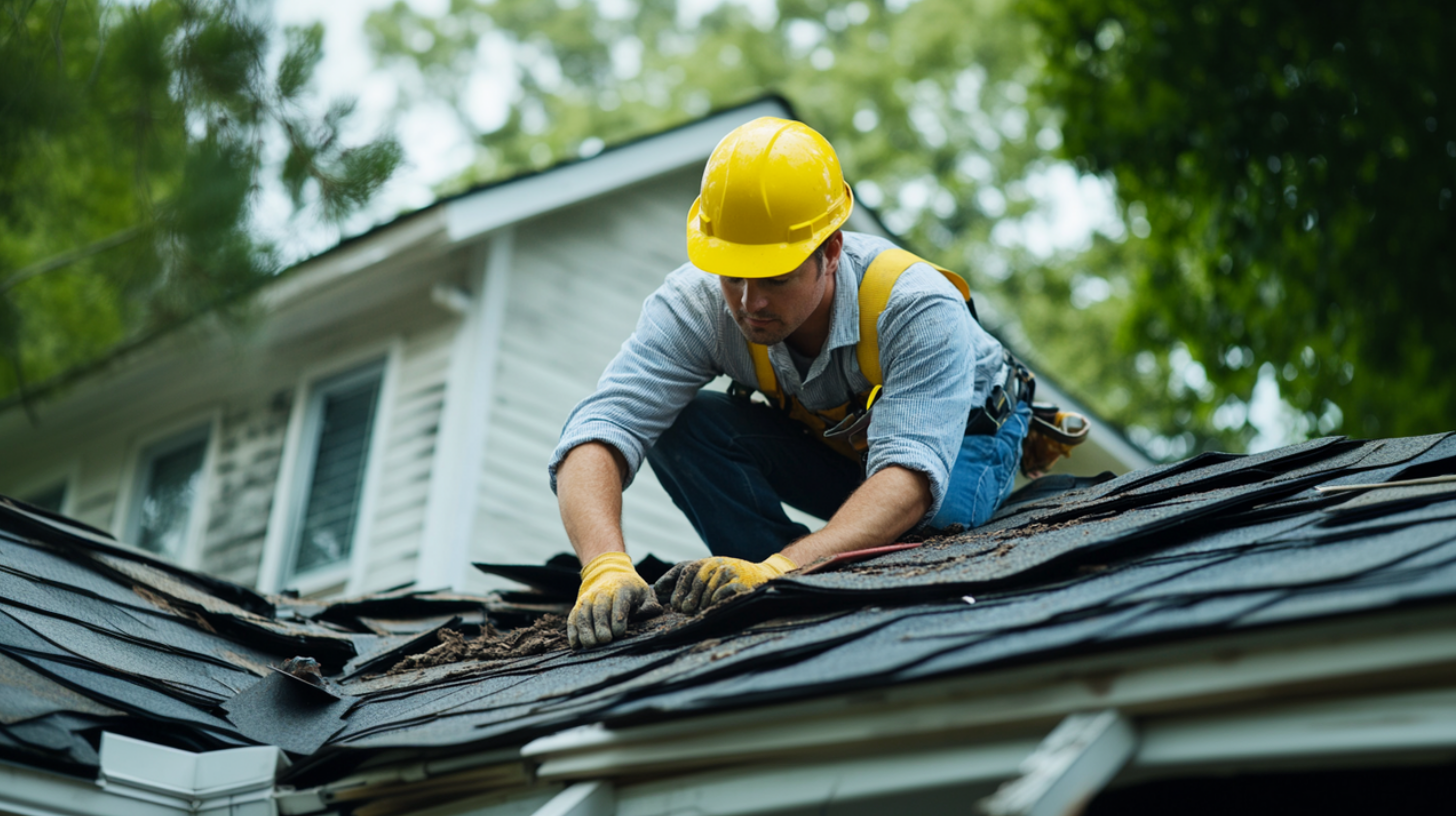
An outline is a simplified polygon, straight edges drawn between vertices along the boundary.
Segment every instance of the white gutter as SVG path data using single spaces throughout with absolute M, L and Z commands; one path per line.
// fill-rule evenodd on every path
M 1449 755 L 1456 750 L 1456 689 L 1347 697 L 1316 703 L 1224 710 L 1194 718 L 1144 718 L 1136 726 L 1111 710 L 1095 715 L 1071 715 L 1039 744 L 1035 737 L 1005 737 L 932 749 L 905 750 L 906 743 L 884 743 L 871 755 L 809 762 L 792 760 L 725 767 L 616 788 L 616 811 L 616 816 L 761 816 L 891 798 L 913 807 L 914 797 L 940 789 L 1007 783 L 985 806 L 987 812 L 1020 816 L 1067 815 L 1104 788 L 1126 764 L 1140 779 L 1270 769 L 1279 761 L 1305 767 L 1310 760 L 1333 759 L 1376 761 L 1392 756 Z
M 269 745 L 199 753 L 175 749 L 103 731 L 100 754 L 100 774 L 94 782 L 11 765 L 0 765 L 0 812 L 24 816 L 175 816 L 186 813 L 201 816 L 277 816 L 273 800 L 275 776 L 288 762 L 280 750 Z
M 432 781 L 469 771 L 482 786 L 497 787 L 503 790 L 531 788 L 533 783 L 529 769 L 522 763 L 517 748 L 507 748 L 414 761 L 403 761 L 361 771 L 317 787 L 301 790 L 283 786 L 276 795 L 282 816 L 296 816 L 325 812 L 348 803 L 357 804 L 383 795 L 396 794 L 409 785 L 419 785 L 418 790 L 426 790 Z
M 743 766 L 623 787 L 617 791 L 617 816 L 675 816 L 689 812 L 699 816 L 757 816 L 886 797 L 902 797 L 928 789 L 979 783 L 993 784 L 1014 775 L 1020 763 L 1038 746 L 1035 737 L 979 745 L 908 751 L 886 751 L 871 757 L 804 763 L 783 763 Z
M 98 783 L 102 789 L 114 795 L 159 805 L 177 813 L 212 814 L 219 816 L 274 816 L 273 792 L 276 773 L 290 764 L 281 750 L 272 746 L 247 747 L 202 753 L 193 753 L 103 731 L 100 754 L 101 769 Z
M 677 772 L 732 763 L 808 757 L 819 751 L 871 750 L 888 739 L 920 740 L 957 734 L 966 739 L 1011 728 L 1044 730 L 1069 713 L 1117 707 L 1130 717 L 1179 711 L 1191 713 L 1228 699 L 1306 696 L 1311 688 L 1344 689 L 1394 672 L 1456 667 L 1456 627 L 1437 610 L 1348 622 L 1334 622 L 1216 638 L 949 679 L 816 700 L 616 729 L 595 725 L 568 730 L 528 743 L 521 754 L 540 763 L 537 776 L 544 779 L 594 779 Z M 1159 732 L 1154 720 L 1138 763 L 1167 764 L 1178 755 L 1176 738 Z M 1417 746 L 1448 738 L 1456 746 L 1456 729 L 1442 730 L 1448 721 L 1437 719 L 1420 731 L 1397 729 L 1389 743 Z M 1314 734 L 1290 744 L 1289 752 L 1330 745 Z M 1368 737 L 1352 737 L 1352 748 Z

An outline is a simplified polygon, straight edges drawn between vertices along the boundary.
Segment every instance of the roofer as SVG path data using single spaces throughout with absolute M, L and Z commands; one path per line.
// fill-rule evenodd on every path
M 688 263 L 674 271 L 646 301 L 635 331 L 566 423 L 550 467 L 566 531 L 584 567 L 580 592 L 567 626 L 572 646 L 598 645 L 623 636 L 630 616 L 657 614 L 660 600 L 687 614 L 826 556 L 889 544 L 912 526 L 981 525 L 1010 494 L 1031 418 L 1029 376 L 975 320 L 964 282 L 877 237 L 841 230 L 854 204 L 832 145 L 803 123 L 763 117 L 733 130 L 713 151 L 687 222 Z M 678 564 L 652 590 L 627 557 L 620 521 L 621 494 L 645 459 L 715 557 Z M 829 521 L 814 534 L 785 515 L 781 501 Z M 729 394 L 699 389 L 722 373 L 735 382 Z M 754 389 L 768 396 L 767 403 L 748 399 Z

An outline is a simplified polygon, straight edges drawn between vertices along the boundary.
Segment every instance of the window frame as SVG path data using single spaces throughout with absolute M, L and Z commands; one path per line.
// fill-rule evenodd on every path
M 266 536 L 257 589 L 269 594 L 292 589 L 305 596 L 327 596 L 353 592 L 365 582 L 376 495 L 398 371 L 401 343 L 397 338 L 381 346 L 373 346 L 308 369 L 297 381 Z M 379 377 L 379 392 L 367 445 L 367 453 L 349 556 L 339 564 L 296 575 L 292 571 L 317 452 L 324 400 L 328 393 L 374 375 Z
M 203 553 L 203 541 L 211 508 L 209 498 L 214 487 L 221 422 L 221 409 L 211 409 L 201 413 L 192 413 L 137 434 L 129 445 L 112 514 L 111 532 L 123 546 L 152 557 L 172 562 L 187 569 L 200 569 Z M 157 457 L 174 451 L 199 437 L 205 438 L 196 496 L 188 517 L 182 544 L 178 552 L 171 556 L 146 550 L 134 544 L 139 518 L 140 504 L 149 485 L 149 475 L 143 472 Z

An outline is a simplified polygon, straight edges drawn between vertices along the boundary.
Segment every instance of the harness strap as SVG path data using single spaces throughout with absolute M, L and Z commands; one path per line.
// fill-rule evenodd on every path
M 856 345 L 856 354 L 860 369 L 872 387 L 883 385 L 883 374 L 881 369 L 878 336 L 878 319 L 886 307 L 894 285 L 900 275 L 916 262 L 925 263 L 933 267 L 949 280 L 968 303 L 971 296 L 969 286 L 961 276 L 902 249 L 893 248 L 882 251 L 874 258 L 860 283 L 858 291 L 859 321 L 859 339 Z M 759 390 L 782 407 L 784 400 L 765 345 L 750 343 L 749 348 L 753 362 Z
M 860 369 L 872 386 L 883 385 L 878 336 L 878 319 L 886 307 L 894 286 L 899 276 L 915 263 L 920 262 L 932 266 L 950 281 L 960 293 L 963 300 L 970 300 L 969 285 L 957 274 L 921 258 L 903 249 L 893 247 L 878 254 L 868 268 L 859 286 L 859 340 L 856 346 L 856 354 Z

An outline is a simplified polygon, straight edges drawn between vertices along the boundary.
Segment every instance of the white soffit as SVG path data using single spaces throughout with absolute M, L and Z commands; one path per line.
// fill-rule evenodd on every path
M 766 100 L 706 118 L 671 131 L 605 152 L 599 156 L 503 184 L 448 202 L 445 209 L 448 239 L 459 243 L 506 225 L 513 224 L 678 169 L 706 161 L 713 148 L 731 129 L 760 116 L 786 117 L 789 112 L 778 101 Z

